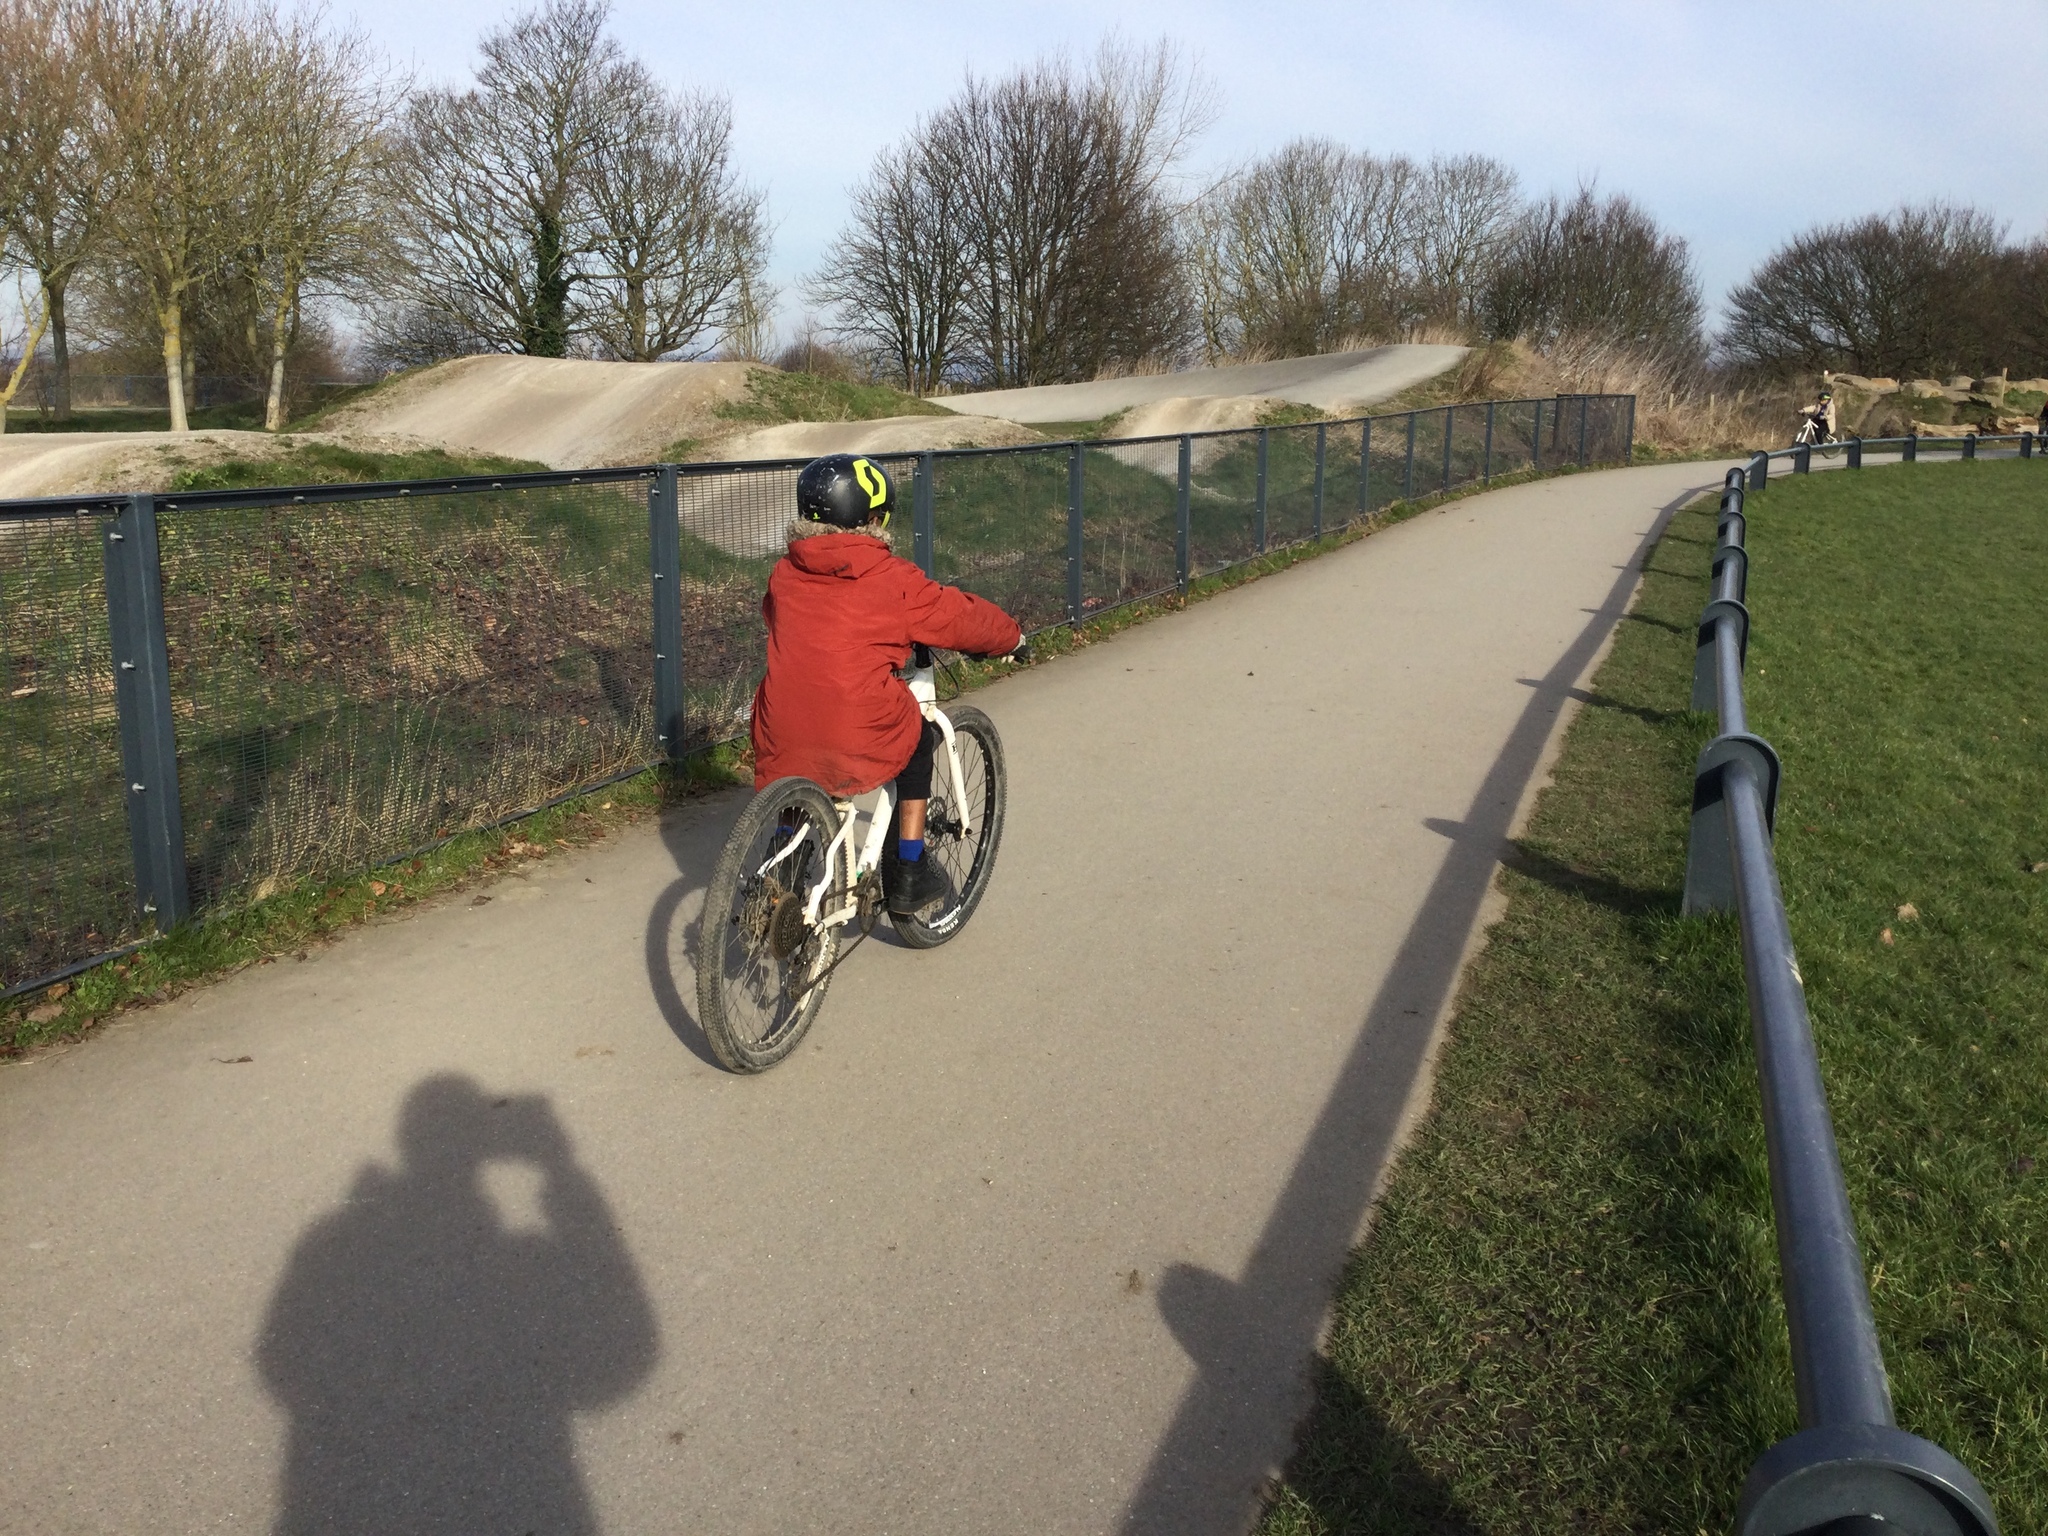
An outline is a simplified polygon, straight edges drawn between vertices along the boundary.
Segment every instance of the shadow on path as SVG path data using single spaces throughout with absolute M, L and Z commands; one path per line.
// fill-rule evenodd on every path
M 440 1075 L 415 1086 L 401 1111 L 399 1167 L 366 1164 L 341 1208 L 320 1220 L 300 1239 L 271 1304 L 255 1358 L 266 1386 L 291 1417 L 276 1533 L 490 1532 L 582 1536 L 598 1527 L 573 1454 L 572 1413 L 617 1401 L 649 1374 L 659 1353 L 653 1312 L 601 1192 L 581 1168 L 545 1097 L 489 1098 L 468 1078 Z
M 711 1050 L 695 1012 L 695 977 L 693 964 L 703 916 L 701 900 L 687 919 L 680 918 L 693 896 L 702 896 L 731 825 L 748 801 L 735 795 L 708 815 L 668 811 L 660 818 L 660 835 L 678 870 L 678 877 L 664 889 L 651 908 L 645 930 L 644 956 L 651 989 L 661 1014 L 676 1038 L 705 1064 L 724 1071 Z
M 1431 1045 L 1433 1025 L 1456 984 L 1465 945 L 1507 844 L 1513 817 L 1552 732 L 1559 698 L 1577 683 L 1624 612 L 1644 565 L 1669 517 L 1712 483 L 1685 492 L 1663 508 L 1591 620 L 1540 682 L 1451 839 L 1449 853 L 1399 951 L 1239 1280 L 1190 1266 L 1176 1266 L 1161 1280 L 1161 1314 L 1199 1369 L 1127 1509 L 1123 1528 L 1133 1536 L 1233 1536 L 1249 1528 L 1270 1488 L 1267 1480 L 1290 1450 L 1285 1434 L 1299 1408 L 1303 1366 L 1312 1357 L 1335 1285 L 1401 1124 L 1402 1112 Z M 1423 1480 L 1416 1508 L 1362 1525 L 1345 1509 L 1318 1510 L 1333 1530 L 1459 1531 L 1465 1524 Z M 1390 1442 L 1379 1451 L 1406 1465 L 1414 1460 L 1406 1448 Z

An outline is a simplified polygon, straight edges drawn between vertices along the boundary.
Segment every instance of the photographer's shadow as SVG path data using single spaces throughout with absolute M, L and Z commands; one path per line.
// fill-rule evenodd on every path
M 617 1401 L 648 1376 L 659 1353 L 654 1313 L 600 1190 L 581 1168 L 546 1098 L 489 1098 L 468 1078 L 440 1075 L 413 1088 L 400 1115 L 400 1165 L 366 1164 L 341 1208 L 317 1222 L 299 1241 L 275 1295 L 255 1355 L 262 1378 L 291 1419 L 277 1533 L 474 1531 L 588 1533 L 598 1526 L 575 1461 L 572 1414 Z

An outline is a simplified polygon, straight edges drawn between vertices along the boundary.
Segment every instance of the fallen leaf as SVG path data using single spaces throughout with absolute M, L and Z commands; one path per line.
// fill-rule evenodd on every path
M 63 1010 L 60 1004 L 45 1004 L 31 1010 L 27 1016 L 28 1022 L 38 1024 L 52 1022 L 62 1015 Z
M 2048 873 L 2048 861 L 2037 861 L 2030 866 L 2030 873 L 2039 874 Z
M 1896 910 L 1896 915 L 1900 920 L 1910 922 L 1918 919 L 1919 914 L 1916 906 L 1910 902 L 1899 906 Z
M 373 896 L 382 897 L 386 892 L 387 888 L 384 882 L 373 880 L 369 882 L 369 887 Z
M 14 699 L 20 699 L 32 696 L 38 692 L 38 688 L 32 684 L 12 691 L 10 697 Z
M 242 1064 L 252 1062 L 253 1058 L 248 1055 L 243 1055 L 233 1058 L 213 1058 L 214 1061 L 220 1064 Z
M 72 989 L 71 984 L 67 982 L 59 982 L 48 988 L 45 995 L 48 1000 L 55 1001 L 69 994 Z
M 1127 1294 L 1136 1295 L 1142 1294 L 1144 1290 L 1144 1282 L 1141 1272 L 1134 1268 L 1125 1278 L 1124 1288 Z
M 490 902 L 492 898 L 488 895 L 480 895 L 473 898 L 471 905 L 474 907 L 480 907 Z
M 1892 946 L 1895 942 L 1891 927 L 1885 927 L 1880 934 L 1880 942 L 1887 946 Z
M 577 723 L 580 726 L 588 726 L 590 722 L 587 717 L 578 716 Z

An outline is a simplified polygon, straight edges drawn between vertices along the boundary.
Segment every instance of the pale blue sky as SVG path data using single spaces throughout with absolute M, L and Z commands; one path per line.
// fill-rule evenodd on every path
M 1313 133 L 1384 152 L 1486 152 L 1515 167 L 1527 190 L 1568 189 L 1583 177 L 1631 194 L 1691 242 L 1711 304 L 1784 238 L 1812 224 L 1940 195 L 1977 204 L 2028 238 L 2048 232 L 2048 5 L 2039 0 L 1933 4 L 1576 3 L 1559 0 L 1419 5 L 1210 3 L 846 4 L 777 0 L 718 6 L 615 0 L 614 35 L 670 82 L 725 92 L 733 102 L 739 163 L 768 192 L 777 232 L 773 274 L 786 289 L 819 258 L 873 154 L 950 95 L 967 71 L 994 74 L 1056 48 L 1086 56 L 1111 29 L 1139 42 L 1164 36 L 1186 45 L 1223 89 L 1223 113 L 1190 160 L 1198 174 Z M 354 17 L 384 49 L 428 81 L 466 81 L 478 33 L 521 8 L 503 0 L 331 0 L 336 20 Z M 781 319 L 793 320 L 800 302 L 786 292 Z

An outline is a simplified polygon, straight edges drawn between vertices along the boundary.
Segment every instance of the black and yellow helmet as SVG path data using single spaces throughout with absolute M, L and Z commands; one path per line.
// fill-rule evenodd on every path
M 813 460 L 800 471 L 797 486 L 797 512 L 800 519 L 853 530 L 872 521 L 885 521 L 894 506 L 893 485 L 882 467 L 869 458 L 836 453 Z

